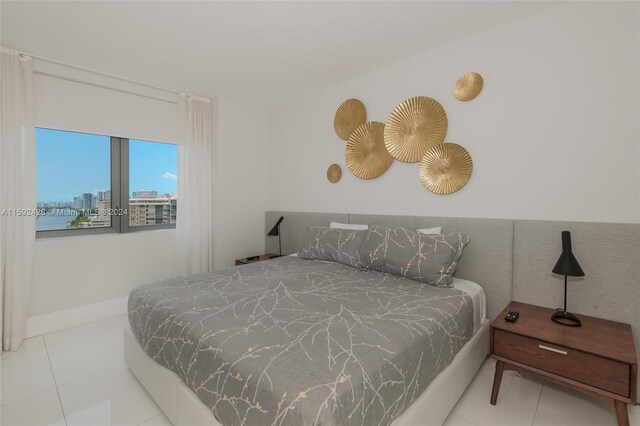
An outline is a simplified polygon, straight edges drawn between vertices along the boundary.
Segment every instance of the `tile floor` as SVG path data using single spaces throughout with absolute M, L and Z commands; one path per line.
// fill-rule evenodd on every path
M 40 425 L 71 426 L 125 425 L 168 426 L 169 422 L 126 366 L 123 359 L 123 329 L 129 326 L 124 315 L 113 318 L 29 339 L 18 352 L 1 354 L 0 424 L 4 426 Z M 522 378 L 511 372 L 505 372 L 497 406 L 492 406 L 488 403 L 494 368 L 493 360 L 487 360 L 447 419 L 445 426 L 501 425 L 518 426 L 572 426 L 616 426 L 616 420 L 612 409 L 590 398 L 529 376 Z M 633 426 L 640 426 L 640 407 L 629 407 L 630 421 Z

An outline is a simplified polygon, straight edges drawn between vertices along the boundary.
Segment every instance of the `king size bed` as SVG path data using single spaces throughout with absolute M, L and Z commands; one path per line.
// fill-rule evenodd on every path
M 300 257 L 289 256 L 205 274 L 193 275 L 141 286 L 132 291 L 129 300 L 130 331 L 125 332 L 125 361 L 174 425 L 437 425 L 443 422 L 488 354 L 485 290 L 474 282 L 450 276 L 447 286 L 427 285 L 402 268 L 401 272 L 362 267 L 350 256 L 327 259 L 302 250 Z M 420 241 L 432 241 L 435 253 L 455 252 L 457 237 L 420 237 Z M 339 237 L 340 252 L 349 253 L 354 236 L 345 231 Z M 365 252 L 378 253 L 379 249 L 364 250 L 371 239 L 370 230 L 365 242 L 354 241 Z M 421 278 L 428 274 L 424 261 L 415 261 Z M 374 267 L 378 254 L 370 256 Z M 316 236 L 312 245 L 322 239 Z

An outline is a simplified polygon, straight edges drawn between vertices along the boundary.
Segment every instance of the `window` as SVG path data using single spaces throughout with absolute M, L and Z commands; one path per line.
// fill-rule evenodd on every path
M 177 145 L 57 130 L 38 128 L 36 132 L 37 182 L 38 215 L 36 221 L 37 237 L 44 237 L 116 232 L 126 232 L 175 227 L 177 212 Z
M 110 203 L 111 195 L 111 137 L 47 129 L 36 129 L 37 190 L 38 210 L 36 231 L 48 231 L 74 229 L 105 228 L 111 227 L 111 216 L 103 213 L 102 208 Z
M 177 209 L 177 145 L 135 140 L 129 140 L 129 226 L 134 227 L 150 225 L 175 224 Z

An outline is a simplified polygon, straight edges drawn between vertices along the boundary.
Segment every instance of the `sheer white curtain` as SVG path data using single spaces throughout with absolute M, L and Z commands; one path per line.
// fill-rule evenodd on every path
M 0 213 L 0 292 L 2 299 L 2 345 L 4 350 L 18 350 L 25 336 L 31 286 L 35 238 L 35 215 L 23 215 L 24 209 L 36 209 L 36 168 L 34 114 L 33 67 L 31 58 L 21 56 L 16 52 L 2 48 L 0 54 Z
M 179 117 L 178 134 L 178 189 L 177 234 L 179 258 L 179 273 L 184 274 L 198 273 L 212 270 L 212 132 L 211 102 L 209 100 L 180 94 L 178 101 L 178 113 Z

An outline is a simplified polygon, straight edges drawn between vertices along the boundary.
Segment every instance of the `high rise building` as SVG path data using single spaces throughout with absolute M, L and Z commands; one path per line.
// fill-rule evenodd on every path
M 110 200 L 110 190 L 103 190 L 101 191 L 97 191 L 97 201 Z
M 89 209 L 93 208 L 93 194 L 91 193 L 83 193 L 82 196 L 82 208 L 85 209 Z
M 90 217 L 89 227 L 107 227 L 111 225 L 111 218 L 109 214 L 111 203 L 109 199 L 98 201 L 96 206 L 97 210 L 97 215 Z
M 158 195 L 156 190 L 140 190 L 138 191 L 133 191 L 132 194 L 132 198 L 157 198 Z
M 177 199 L 175 195 L 170 197 L 170 223 L 176 223 L 177 215 Z
M 97 211 L 98 209 L 97 216 L 100 218 L 109 218 L 109 212 L 111 205 L 111 201 L 108 199 L 104 200 L 102 200 L 98 201 L 97 206 Z
M 129 202 L 130 226 L 150 225 L 161 224 L 176 223 L 177 209 L 177 199 L 174 197 L 148 197 L 144 198 L 131 198 Z

